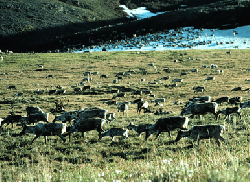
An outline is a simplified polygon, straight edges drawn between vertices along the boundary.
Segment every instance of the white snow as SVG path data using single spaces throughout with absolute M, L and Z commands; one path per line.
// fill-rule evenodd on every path
M 151 16 L 156 16 L 163 13 L 165 12 L 160 12 L 155 14 L 147 10 L 146 11 L 146 7 L 140 7 L 136 9 L 131 9 L 133 10 L 128 9 L 125 5 L 121 5 L 118 7 L 122 7 L 124 10 L 128 15 L 128 17 L 132 17 L 136 18 L 135 17 L 140 20 L 146 18 L 153 17 Z
M 125 40 L 120 40 L 119 44 L 113 45 L 107 43 L 100 47 L 96 46 L 92 47 L 86 47 L 82 50 L 74 51 L 77 53 L 81 53 L 85 51 L 101 51 L 105 47 L 107 51 L 153 51 L 173 50 L 196 49 L 246 49 L 250 48 L 250 25 L 239 27 L 232 29 L 223 30 L 215 29 L 195 29 L 192 27 L 185 27 L 177 31 L 173 30 L 173 29 L 165 32 L 161 32 L 153 34 L 148 34 L 143 36 L 135 35 L 137 36 L 132 38 L 128 38 Z M 139 19 L 147 18 L 153 16 L 157 16 L 157 14 L 152 13 L 144 7 L 138 8 L 133 10 L 129 10 L 125 5 L 119 5 L 124 8 L 124 11 L 131 17 L 135 17 Z

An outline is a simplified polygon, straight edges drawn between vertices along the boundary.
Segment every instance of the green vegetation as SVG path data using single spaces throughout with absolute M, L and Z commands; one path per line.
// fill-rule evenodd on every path
M 249 87 L 249 80 L 250 73 L 245 69 L 250 68 L 249 58 L 250 54 L 249 50 L 231 50 L 232 54 L 227 56 L 226 50 L 186 50 L 184 51 L 144 52 L 107 52 L 76 54 L 72 53 L 66 54 L 55 53 L 51 54 L 3 54 L 4 59 L 0 64 L 0 117 L 6 117 L 14 106 L 14 113 L 25 115 L 25 107 L 30 106 L 38 106 L 45 112 L 50 112 L 50 109 L 55 107 L 54 100 L 63 100 L 67 111 L 96 106 L 101 107 L 115 113 L 116 120 L 103 126 L 104 130 L 114 127 L 126 127 L 132 121 L 136 124 L 153 123 L 160 117 L 152 114 L 136 114 L 136 104 L 129 105 L 128 116 L 117 113 L 117 106 L 113 105 L 109 106 L 104 102 L 114 97 L 109 91 L 123 85 L 131 90 L 148 89 L 158 98 L 165 97 L 166 101 L 163 107 L 164 112 L 170 110 L 174 113 L 166 116 L 179 116 L 181 109 L 186 101 L 194 96 L 202 96 L 202 93 L 195 94 L 192 89 L 195 86 L 205 86 L 207 91 L 204 95 L 209 95 L 214 99 L 224 96 L 242 96 L 244 101 L 249 100 L 249 92 L 230 92 L 234 88 L 240 86 L 244 89 Z M 243 119 L 233 116 L 231 120 L 224 120 L 222 116 L 217 122 L 212 114 L 205 115 L 201 121 L 198 117 L 190 120 L 188 128 L 197 124 L 223 124 L 226 129 L 223 136 L 228 142 L 227 146 L 223 143 L 219 148 L 214 140 L 201 140 L 199 148 L 188 139 L 182 139 L 176 144 L 170 143 L 175 139 L 177 132 L 173 130 L 171 139 L 166 132 L 162 134 L 156 140 L 152 135 L 146 143 L 144 139 L 145 133 L 140 137 L 133 131 L 129 131 L 129 139 L 122 139 L 118 137 L 113 143 L 110 138 L 104 138 L 98 141 L 98 132 L 94 131 L 86 132 L 85 137 L 81 139 L 81 133 L 75 133 L 70 144 L 67 137 L 66 144 L 57 136 L 48 137 L 49 141 L 45 146 L 43 136 L 37 139 L 30 145 L 33 135 L 16 136 L 22 129 L 17 126 L 4 126 L 0 134 L 0 181 L 111 181 L 115 180 L 126 181 L 250 181 L 250 161 L 249 134 L 250 114 L 249 109 L 242 109 Z M 84 95 L 73 91 L 72 85 L 76 85 L 85 77 L 81 74 L 87 71 L 99 71 L 99 75 L 91 75 L 93 81 L 88 83 L 98 95 Z M 182 77 L 184 81 L 175 88 L 167 87 L 171 82 L 173 78 L 180 78 L 180 71 L 188 71 L 193 68 L 199 68 L 199 73 L 191 73 Z M 117 84 L 112 83 L 116 73 L 128 71 L 133 69 L 136 73 L 126 77 Z M 68 91 L 64 95 L 48 95 L 47 90 L 54 89 L 58 84 Z M 218 65 L 218 69 L 224 70 L 224 74 L 215 74 L 214 69 L 202 68 L 203 64 L 209 65 L 214 64 Z M 127 96 L 123 98 L 118 98 L 117 101 L 132 101 L 137 98 L 127 92 Z M 171 76 L 171 80 L 162 80 L 163 84 L 147 84 L 166 76 Z M 153 111 L 159 108 L 150 102 L 155 98 L 150 98 L 146 95 L 141 96 L 148 101 Z M 46 91 L 43 95 L 37 95 L 32 92 L 38 89 Z M 214 81 L 204 81 L 207 76 L 216 76 Z M 169 74 L 161 70 L 168 67 L 174 69 Z M 11 85 L 15 85 L 18 90 L 10 90 L 6 88 Z M 108 79 L 100 78 L 100 74 L 109 74 Z M 147 75 L 143 75 L 139 68 L 147 69 Z M 19 92 L 23 92 L 23 97 L 12 97 Z M 172 60 L 182 58 L 185 61 L 176 63 Z M 180 101 L 184 103 L 177 106 L 173 101 Z M 54 116 L 50 113 L 49 121 L 53 122 Z M 149 66 L 148 63 L 154 63 L 156 70 Z M 223 104 L 218 109 L 223 109 L 229 105 Z M 146 78 L 146 83 L 140 82 L 141 78 Z M 37 65 L 44 65 L 41 71 L 35 71 L 42 68 Z M 13 101 L 12 105 L 3 101 Z M 183 58 L 179 56 L 180 52 L 184 54 Z M 51 74 L 54 78 L 45 78 Z

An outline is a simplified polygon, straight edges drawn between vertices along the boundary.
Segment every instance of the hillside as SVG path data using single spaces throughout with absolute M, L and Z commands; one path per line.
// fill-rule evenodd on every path
M 8 49 L 12 49 L 16 50 L 13 45 L 9 44 L 9 40 L 13 40 L 13 44 L 26 47 L 29 51 L 29 46 L 35 46 L 53 41 L 70 35 L 81 30 L 86 30 L 94 28 L 98 26 L 103 26 L 109 23 L 113 23 L 117 21 L 125 21 L 123 20 L 119 20 L 127 15 L 119 9 L 119 5 L 116 1 L 88 0 L 90 1 L 81 0 L 77 1 L 65 0 L 57 0 L 49 1 L 51 0 L 32 1 L 28 0 L 24 1 L 16 0 L 18 1 L 10 1 L 0 0 L 0 12 L 1 16 L 0 23 L 0 35 L 3 40 L 6 40 L 6 44 L 1 44 L 0 49 L 4 50 Z
M 31 51 L 40 52 L 45 52 L 58 49 L 65 52 L 68 48 L 77 47 L 84 45 L 99 44 L 103 41 L 121 39 L 120 35 L 124 33 L 129 37 L 138 30 L 145 29 L 144 33 L 155 32 L 166 29 L 187 26 L 191 26 L 207 28 L 226 28 L 249 24 L 249 20 L 245 18 L 250 16 L 250 3 L 246 1 L 225 0 L 221 1 L 211 0 L 204 1 L 178 0 L 174 1 L 166 0 L 153 0 L 149 1 L 135 0 L 123 0 L 119 1 L 107 0 L 55 0 L 51 1 L 47 0 L 35 1 L 28 0 L 24 1 L 19 0 L 11 1 L 0 0 L 0 35 L 1 43 L 0 48 L 2 51 L 9 50 L 16 52 L 27 52 Z M 119 4 L 124 4 L 131 8 L 136 8 L 142 6 L 146 6 L 151 12 L 169 11 L 161 15 L 138 21 L 126 18 L 126 14 L 119 8 Z M 180 8 L 181 3 L 187 5 L 187 8 Z M 118 32 L 116 36 L 111 35 L 114 31 Z

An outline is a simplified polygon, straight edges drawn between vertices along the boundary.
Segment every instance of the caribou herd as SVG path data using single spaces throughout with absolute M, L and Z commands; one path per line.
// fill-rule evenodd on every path
M 112 137 L 113 142 L 116 136 L 121 136 L 124 138 L 129 138 L 128 134 L 131 129 L 138 133 L 138 137 L 145 131 L 145 140 L 147 140 L 149 136 L 155 133 L 157 138 L 162 132 L 168 132 L 170 137 L 171 137 L 170 131 L 178 130 L 178 134 L 175 143 L 177 143 L 181 138 L 186 137 L 195 140 L 199 146 L 200 139 L 215 138 L 217 144 L 220 146 L 219 140 L 226 141 L 221 135 L 226 127 L 217 124 L 205 125 L 195 125 L 190 129 L 188 130 L 189 119 L 197 115 L 201 116 L 210 113 L 214 115 L 216 120 L 218 119 L 220 114 L 226 115 L 224 119 L 228 118 L 229 120 L 231 114 L 235 114 L 241 118 L 241 109 L 250 107 L 250 101 L 244 102 L 235 102 L 235 100 L 239 101 L 239 98 L 231 98 L 224 96 L 211 101 L 211 97 L 207 96 L 202 97 L 197 97 L 189 100 L 182 109 L 180 116 L 165 117 L 161 117 L 153 124 L 146 124 L 134 125 L 132 122 L 123 128 L 111 128 L 108 130 L 104 131 L 102 127 L 105 123 L 108 124 L 115 119 L 115 113 L 108 113 L 108 111 L 99 107 L 88 108 L 66 112 L 60 115 L 55 115 L 55 119 L 51 122 L 48 121 L 49 113 L 44 113 L 41 108 L 37 107 L 29 106 L 26 108 L 27 116 L 16 115 L 12 113 L 5 118 L 0 118 L 0 131 L 2 130 L 2 126 L 6 123 L 7 125 L 17 123 L 17 126 L 21 126 L 22 130 L 19 135 L 21 136 L 26 133 L 35 134 L 35 138 L 31 141 L 31 145 L 39 136 L 44 136 L 46 145 L 46 140 L 47 136 L 59 136 L 65 143 L 66 139 L 65 136 L 69 136 L 69 141 L 71 141 L 71 135 L 76 132 L 81 132 L 84 138 L 84 133 L 95 129 L 99 134 L 99 141 L 104 137 Z M 142 109 L 147 114 L 149 102 L 137 98 L 134 102 L 137 106 L 137 112 L 139 115 Z M 229 107 L 223 110 L 218 110 L 218 106 L 225 102 L 230 103 L 230 99 L 234 100 L 233 104 L 241 106 Z M 129 103 L 118 103 L 118 111 L 127 112 Z M 153 103 L 165 102 L 165 98 L 162 98 L 153 100 Z
M 179 116 L 160 117 L 153 123 L 134 125 L 132 122 L 123 128 L 111 128 L 108 130 L 104 131 L 102 127 L 104 124 L 108 124 L 117 118 L 115 118 L 115 113 L 108 113 L 108 111 L 99 107 L 94 107 L 70 111 L 60 110 L 64 112 L 60 115 L 56 115 L 53 121 L 49 123 L 49 113 L 43 112 L 41 108 L 33 106 L 26 107 L 27 116 L 16 115 L 12 113 L 5 118 L 0 118 L 0 133 L 4 124 L 12 124 L 17 123 L 17 126 L 22 127 L 22 131 L 18 134 L 21 136 L 27 133 L 36 134 L 35 138 L 30 142 L 33 143 L 35 139 L 41 136 L 45 136 L 45 145 L 47 136 L 58 136 L 65 142 L 68 135 L 71 142 L 71 136 L 76 132 L 81 132 L 83 138 L 86 131 L 97 130 L 100 141 L 104 137 L 112 137 L 113 141 L 115 136 L 121 136 L 124 138 L 129 138 L 129 131 L 133 130 L 138 133 L 138 137 L 144 132 L 146 141 L 152 134 L 156 134 L 156 139 L 163 132 L 168 132 L 171 138 L 170 132 L 174 130 L 178 130 L 178 134 L 175 143 L 176 143 L 184 137 L 195 140 L 199 143 L 200 139 L 215 138 L 217 144 L 220 145 L 219 139 L 224 142 L 226 141 L 221 135 L 225 127 L 217 124 L 203 125 L 194 125 L 188 131 L 189 125 L 188 126 L 189 120 L 196 116 L 201 116 L 208 113 L 213 114 L 215 118 L 214 121 L 216 122 L 221 114 L 225 115 L 224 119 L 228 118 L 230 121 L 230 114 L 237 114 L 240 118 L 242 117 L 241 110 L 250 107 L 250 100 L 242 103 L 242 97 L 233 97 L 225 96 L 213 99 L 209 96 L 203 96 L 201 97 L 195 97 L 186 102 L 182 109 Z M 154 107 L 160 106 L 161 107 L 166 100 L 165 98 L 158 98 L 150 102 L 140 98 L 130 102 L 121 102 L 113 101 L 105 102 L 106 104 L 111 105 L 116 104 L 118 111 L 123 113 L 123 117 L 125 117 L 125 112 L 128 116 L 128 111 L 131 104 L 137 104 L 137 115 L 143 114 L 141 112 L 158 115 L 171 114 L 173 112 L 163 112 L 161 108 L 155 112 L 151 109 L 150 104 Z M 140 96 L 147 93 L 151 99 L 155 97 L 150 90 L 135 90 L 131 92 L 132 97 Z M 109 91 L 115 94 L 112 99 L 126 98 L 127 93 L 117 90 Z M 204 86 L 196 86 L 191 89 L 196 93 L 200 92 L 204 93 L 206 90 Z M 65 89 L 49 91 L 49 95 L 54 94 L 59 95 L 67 93 Z M 76 93 L 91 89 L 91 87 L 85 85 L 84 88 L 72 87 Z M 134 73 L 130 70 L 126 73 L 119 73 L 116 75 L 118 80 L 122 80 L 122 76 Z M 222 110 L 217 109 L 224 103 L 227 103 L 231 105 L 236 105 L 233 107 L 228 107 Z M 89 78 L 90 72 L 86 72 L 82 75 L 87 75 L 89 79 L 81 80 L 89 82 L 93 79 Z M 183 82 L 183 79 L 173 78 L 172 82 L 179 82 Z M 191 74 L 189 72 L 181 72 L 180 76 Z M 216 79 L 213 77 L 206 77 L 206 81 Z M 101 75 L 100 78 L 104 79 L 108 78 L 108 75 Z M 170 76 L 166 77 L 162 77 L 162 80 L 167 80 L 171 78 Z M 171 69 L 164 68 L 164 72 L 171 72 Z M 198 72 L 198 69 L 190 69 L 191 72 Z M 211 68 L 217 68 L 217 65 L 211 65 Z M 242 90 L 241 88 L 231 90 L 234 91 Z M 158 83 L 159 81 L 154 80 L 154 83 Z M 155 66 L 152 63 L 148 66 Z M 143 75 L 147 73 L 143 70 Z

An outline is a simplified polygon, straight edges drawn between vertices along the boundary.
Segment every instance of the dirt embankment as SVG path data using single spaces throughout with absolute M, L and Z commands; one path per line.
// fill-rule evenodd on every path
M 37 1 L 6 1 L 0 0 L 0 12 L 1 16 L 0 23 L 0 35 L 1 43 L 0 48 L 2 51 L 7 50 L 11 50 L 15 52 L 30 52 L 28 51 L 42 52 L 53 51 L 57 49 L 64 51 L 73 47 L 79 48 L 83 45 L 87 46 L 95 44 L 101 44 L 109 40 L 113 41 L 118 40 L 123 38 L 124 34 L 128 37 L 135 33 L 140 34 L 150 33 L 179 27 L 192 26 L 199 28 L 232 28 L 243 25 L 249 25 L 250 21 L 246 17 L 250 17 L 250 2 L 243 1 L 227 0 L 219 1 L 213 0 L 201 1 L 181 0 L 177 1 L 163 0 L 153 0 L 149 1 L 135 0 L 121 0 L 120 4 L 125 4 L 131 8 L 135 8 L 139 6 L 147 6 L 152 12 L 161 11 L 169 11 L 165 13 L 151 18 L 141 20 L 127 19 L 125 13 L 119 7 L 119 1 L 104 1 L 63 0 L 51 2 L 47 0 Z M 185 8 L 180 8 L 181 3 L 188 6 Z

